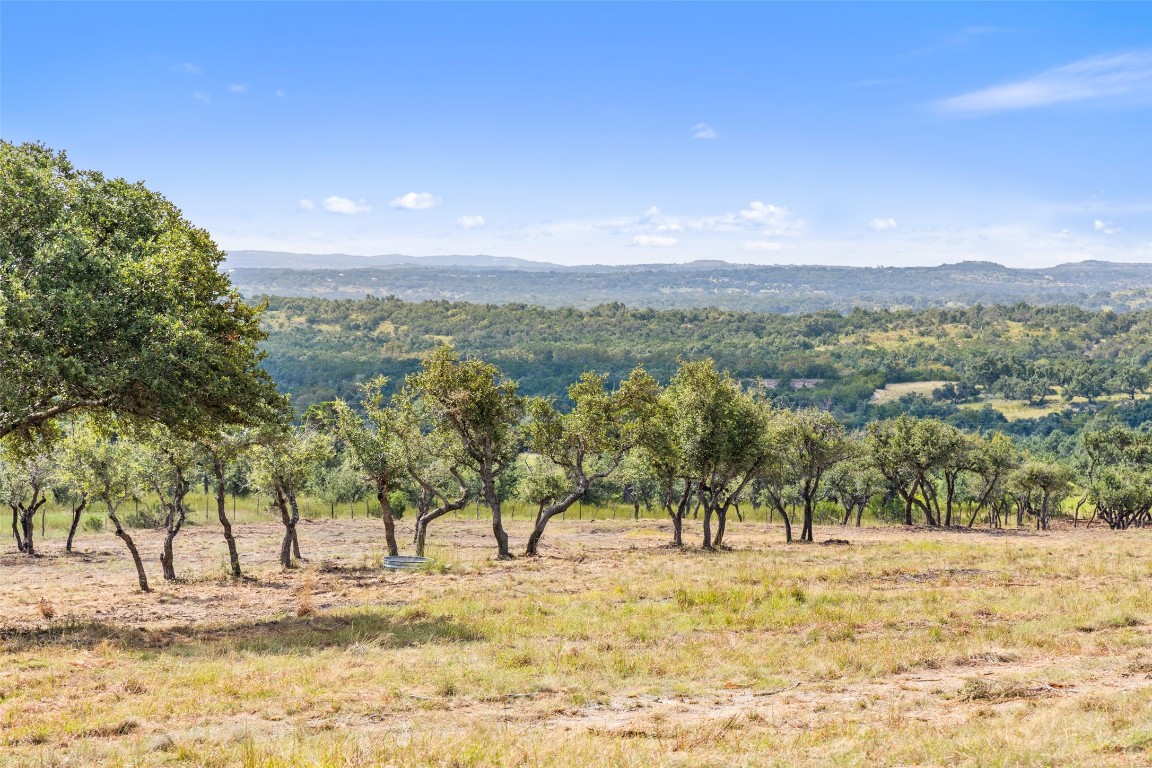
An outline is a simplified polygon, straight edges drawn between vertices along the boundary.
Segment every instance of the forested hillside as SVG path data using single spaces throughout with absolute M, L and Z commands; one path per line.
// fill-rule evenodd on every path
M 1106 410 L 1135 425 L 1146 418 L 1142 391 L 1148 384 L 1146 367 L 1152 358 L 1152 311 L 1091 311 L 1069 306 L 981 306 L 959 309 L 830 311 L 790 315 L 710 309 L 657 310 L 629 308 L 617 302 L 588 309 L 548 308 L 523 304 L 485 305 L 439 301 L 412 303 L 393 298 L 354 300 L 271 298 L 264 322 L 269 332 L 266 367 L 298 407 L 351 394 L 357 382 L 381 373 L 396 383 L 418 368 L 421 356 L 442 341 L 491 362 L 520 383 L 522 393 L 563 396 L 566 387 L 588 368 L 607 373 L 615 383 L 640 364 L 661 381 L 669 380 L 678 359 L 710 358 L 766 397 L 785 405 L 820 405 L 851 426 L 904 412 L 937 417 L 968 428 L 998 428 L 1045 444 L 1052 452 L 1065 453 L 1064 444 L 1090 420 Z
M 435 258 L 324 256 L 243 252 L 230 255 L 228 264 L 233 282 L 246 296 L 269 295 L 344 298 L 393 295 L 410 301 L 441 300 L 493 303 L 526 302 L 550 307 L 573 306 L 587 308 L 614 301 L 641 308 L 719 307 L 725 309 L 796 313 L 826 310 L 849 311 L 853 308 L 915 308 L 965 306 L 980 304 L 1073 304 L 1091 309 L 1133 310 L 1147 306 L 1152 293 L 1152 265 L 1085 262 L 1042 269 L 1012 269 L 988 262 L 969 262 L 931 267 L 759 266 L 710 261 L 686 264 L 569 267 L 493 257 L 439 257 Z

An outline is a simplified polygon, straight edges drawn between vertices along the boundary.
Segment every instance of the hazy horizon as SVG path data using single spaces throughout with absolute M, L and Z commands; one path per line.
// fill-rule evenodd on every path
M 288 251 L 257 249 L 224 249 L 227 255 L 252 255 L 289 256 L 315 258 L 381 259 L 394 258 L 422 260 L 443 259 L 483 259 L 504 260 L 575 269 L 582 267 L 670 267 L 715 262 L 733 266 L 762 267 L 799 267 L 816 266 L 854 268 L 895 268 L 910 267 L 929 268 L 954 266 L 962 264 L 989 264 L 1012 269 L 1042 270 L 1091 262 L 1137 265 L 1152 265 L 1152 253 L 1146 261 L 1119 261 L 1111 262 L 1093 259 L 1082 259 L 1069 262 L 1016 266 L 989 259 L 965 259 L 957 261 L 903 265 L 890 264 L 808 263 L 779 261 L 773 262 L 739 261 L 731 259 L 711 259 L 705 258 L 688 261 L 656 261 L 609 263 L 588 261 L 572 264 L 566 264 L 544 257 L 512 257 L 486 253 L 444 253 L 419 255 L 396 253 L 360 253 L 308 251 Z M 331 267 L 345 269 L 358 267 Z M 306 269 L 317 269 L 323 267 L 309 267 Z

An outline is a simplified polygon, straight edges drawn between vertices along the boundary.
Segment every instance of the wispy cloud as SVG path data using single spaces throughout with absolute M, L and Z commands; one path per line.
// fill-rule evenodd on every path
M 330 196 L 323 201 L 323 206 L 326 211 L 339 214 L 350 215 L 371 212 L 371 206 L 363 199 L 357 202 L 347 198 L 336 196 Z
M 229 84 L 227 89 L 229 93 L 238 94 L 246 93 L 248 89 L 247 85 L 238 83 Z
M 793 216 L 786 207 L 754 201 L 749 204 L 748 208 L 741 210 L 736 218 L 737 223 L 743 226 L 757 229 L 764 235 L 776 237 L 798 235 L 804 228 L 805 222 Z
M 192 92 L 192 98 L 202 103 L 207 104 L 212 103 L 212 99 L 209 93 L 200 91 Z
M 310 211 L 314 210 L 315 206 L 312 200 L 307 198 L 299 199 L 298 208 L 301 210 Z
M 177 70 L 183 73 L 193 75 L 197 75 L 202 73 L 202 68 L 194 63 L 188 62 L 183 62 L 176 67 Z
M 697 139 L 715 139 L 718 135 L 715 129 L 707 123 L 702 122 L 696 124 L 693 128 L 693 137 Z
M 283 98 L 286 96 L 286 92 L 282 89 L 276 89 L 274 92 L 275 97 L 279 98 Z
M 944 38 L 933 44 L 911 52 L 911 56 L 921 56 L 966 46 L 976 40 L 991 35 L 1002 33 L 1007 30 L 993 26 L 981 26 L 977 25 L 964 28 Z
M 438 197 L 430 193 L 421 193 L 411 192 L 392 200 L 387 204 L 393 208 L 409 210 L 423 210 L 431 208 L 439 204 L 440 200 Z
M 1115 226 L 1112 222 L 1099 219 L 1093 221 L 1093 231 L 1100 234 L 1111 235 L 1118 233 L 1121 229 Z
M 868 229 L 874 232 L 883 232 L 897 229 L 897 221 L 893 218 L 873 218 L 868 225 Z
M 1091 57 L 1049 70 L 1028 78 L 986 88 L 935 102 L 932 106 L 938 113 L 956 115 L 977 115 L 1042 107 L 1057 104 L 1118 97 L 1139 93 L 1152 94 L 1152 51 L 1139 51 L 1129 53 Z
M 647 247 L 668 247 L 676 245 L 678 241 L 675 237 L 652 235 L 637 235 L 632 240 L 632 244 L 636 246 Z
M 463 216 L 457 219 L 456 223 L 459 228 L 466 229 L 470 229 L 481 228 L 485 226 L 486 222 L 483 216 L 479 215 L 473 216 Z

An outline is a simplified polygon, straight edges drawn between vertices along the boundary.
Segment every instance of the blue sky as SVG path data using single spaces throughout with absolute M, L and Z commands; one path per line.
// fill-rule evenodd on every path
M 225 248 L 411 255 L 479 253 L 572 263 L 666 262 L 710 258 L 756 263 L 929 264 L 980 258 L 1022 267 L 1089 259 L 1152 262 L 1152 4 L 875 4 L 93 3 L 4 2 L 0 4 L 0 137 L 66 149 L 76 165 L 146 182 L 175 202 Z

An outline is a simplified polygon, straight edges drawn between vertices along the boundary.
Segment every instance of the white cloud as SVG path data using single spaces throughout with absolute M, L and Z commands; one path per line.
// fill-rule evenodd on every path
M 324 210 L 334 213 L 349 215 L 370 212 L 372 207 L 362 198 L 358 203 L 350 199 L 337 196 L 330 196 L 323 201 Z
M 457 226 L 464 229 L 471 229 L 484 227 L 486 224 L 484 217 L 480 215 L 473 216 L 463 216 L 456 220 Z
M 421 193 L 411 192 L 392 200 L 387 204 L 393 208 L 412 210 L 423 210 L 431 208 L 439 204 L 440 200 L 438 197 L 429 193 Z
M 1118 233 L 1121 229 L 1115 226 L 1112 222 L 1099 219 L 1093 221 L 1093 231 L 1101 234 L 1110 235 Z
M 747 226 L 762 228 L 763 234 L 773 236 L 796 234 L 803 228 L 804 222 L 793 218 L 787 208 L 757 201 L 752 201 L 747 208 L 739 211 L 739 221 Z
M 747 221 L 758 222 L 765 221 L 777 217 L 786 213 L 785 209 L 771 204 L 766 204 L 759 201 L 754 201 L 749 204 L 749 208 L 741 210 L 739 213 L 740 218 Z
M 753 241 L 747 241 L 743 242 L 741 247 L 745 250 L 749 251 L 764 252 L 779 251 L 784 247 L 780 242 L 761 240 L 755 240 Z
M 194 75 L 201 74 L 203 69 L 197 65 L 190 62 L 183 62 L 176 68 L 182 73 Z
M 212 101 L 211 95 L 205 92 L 197 91 L 192 93 L 192 98 L 205 104 L 210 104 Z
M 1051 69 L 1031 77 L 975 91 L 935 102 L 934 110 L 946 114 L 986 114 L 1127 95 L 1140 92 L 1152 94 L 1152 51 L 1139 51 L 1125 54 L 1096 56 Z
M 701 122 L 696 124 L 693 128 L 693 137 L 697 139 L 712 139 L 717 138 L 717 133 L 713 127 L 706 123 Z
M 868 225 L 868 229 L 874 232 L 880 232 L 889 231 L 897 229 L 897 221 L 893 218 L 873 218 Z
M 310 211 L 314 210 L 315 206 L 312 200 L 307 198 L 299 199 L 298 208 L 301 210 Z
M 233 83 L 228 85 L 228 89 L 227 89 L 229 93 L 238 94 L 244 93 L 248 91 L 247 85 L 238 83 Z
M 652 206 L 644 212 L 644 213 L 636 223 L 637 228 L 659 232 L 678 232 L 683 230 L 683 226 L 677 217 L 666 217 L 658 207 Z
M 672 237 L 653 235 L 637 235 L 632 240 L 632 244 L 636 246 L 649 247 L 669 247 L 677 244 L 677 239 Z

